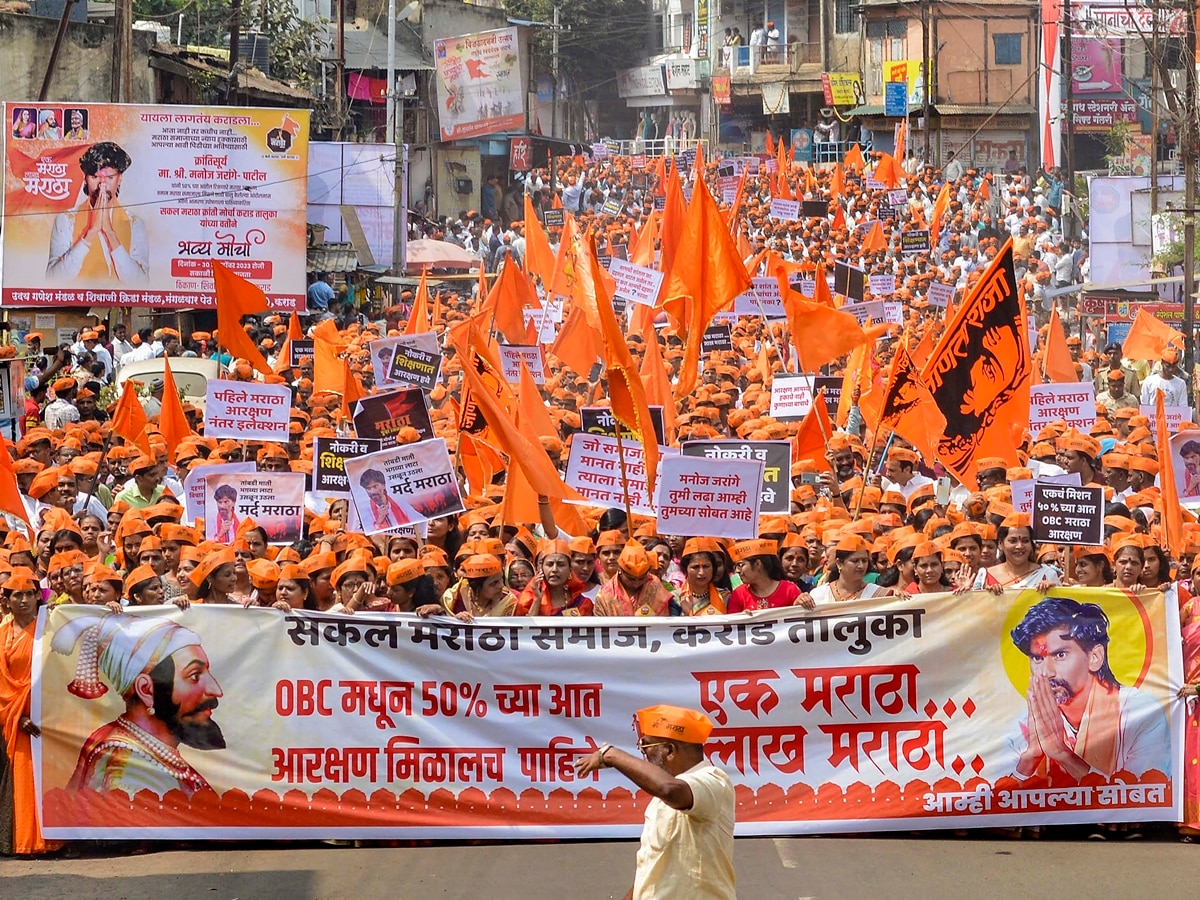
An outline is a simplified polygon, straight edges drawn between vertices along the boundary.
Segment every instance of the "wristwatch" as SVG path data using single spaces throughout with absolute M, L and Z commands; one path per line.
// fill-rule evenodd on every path
M 606 742 L 598 749 L 598 757 L 602 768 L 610 767 L 604 758 L 608 750 L 612 749 L 612 745 Z

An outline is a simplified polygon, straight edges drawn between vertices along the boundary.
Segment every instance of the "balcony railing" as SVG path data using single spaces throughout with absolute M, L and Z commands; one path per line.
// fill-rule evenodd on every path
M 756 72 L 759 67 L 784 68 L 792 70 L 802 64 L 819 64 L 821 60 L 820 47 L 819 43 L 792 42 L 783 44 L 753 47 L 745 45 L 737 47 L 722 47 L 718 65 L 729 70 L 732 75 L 736 75 Z

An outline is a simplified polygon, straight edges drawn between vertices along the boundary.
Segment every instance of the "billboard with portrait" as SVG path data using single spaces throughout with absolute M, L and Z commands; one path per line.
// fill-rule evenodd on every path
M 2 304 L 14 306 L 112 305 L 166 307 L 214 305 L 211 260 L 217 259 L 262 288 L 275 309 L 302 309 L 306 289 L 305 268 L 309 111 L 292 109 L 6 102 L 5 107 L 4 229 L 2 239 Z

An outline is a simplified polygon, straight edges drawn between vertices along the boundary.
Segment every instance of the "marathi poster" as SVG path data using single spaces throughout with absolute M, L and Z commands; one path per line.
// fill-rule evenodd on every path
M 633 837 L 639 834 L 648 797 L 613 770 L 576 778 L 571 762 L 607 741 L 633 751 L 632 714 L 664 697 L 705 712 L 716 724 L 705 751 L 735 782 L 738 835 L 761 835 L 1176 820 L 1181 812 L 1184 701 L 1174 696 L 1183 679 L 1177 607 L 1158 592 L 1055 588 L 1046 597 L 1034 591 L 920 596 L 695 619 L 494 619 L 473 623 L 364 612 L 351 616 L 214 606 L 144 608 L 117 615 L 96 607 L 62 606 L 40 613 L 31 711 L 43 734 L 34 744 L 41 819 L 47 837 L 76 839 L 393 838 L 404 839 Z M 162 766 L 146 741 L 149 734 L 164 734 L 173 762 Z M 170 709 L 154 702 L 158 684 L 181 692 Z
M 521 68 L 518 27 L 495 30 L 435 40 L 434 51 L 439 104 L 438 111 L 442 141 L 453 141 L 506 131 L 521 132 L 525 130 L 525 101 Z
M 258 471 L 255 462 L 240 462 L 198 466 L 192 466 L 183 482 L 184 492 L 184 511 L 183 523 L 190 525 L 201 519 L 206 519 L 206 480 L 209 475 L 244 474 Z
M 345 468 L 352 504 L 365 534 L 375 534 L 403 525 L 461 512 L 464 508 L 458 482 L 445 440 L 440 438 L 383 449 L 376 453 L 345 459 Z
M 685 535 L 698 534 L 736 539 L 757 538 L 759 513 L 758 502 L 764 464 L 757 460 L 711 460 L 706 458 L 681 455 L 664 458 L 656 485 L 658 522 L 663 533 Z
M 436 333 L 429 332 L 412 335 L 404 335 L 371 341 L 368 345 L 377 386 L 382 387 L 396 387 L 411 386 L 430 391 L 437 383 L 443 358 Z
M 328 498 L 350 497 L 349 483 L 345 470 L 345 461 L 350 458 L 355 458 L 379 451 L 382 447 L 382 442 L 377 439 L 319 436 L 314 438 L 314 451 L 313 492 L 316 496 Z
M 763 464 L 760 489 L 760 512 L 773 514 L 791 512 L 791 501 L 790 497 L 792 442 L 787 440 L 766 440 L 752 441 L 730 440 L 684 441 L 680 452 L 685 456 L 732 462 L 740 460 L 752 460 Z M 709 533 L 701 530 L 694 533 Z
M 402 429 L 408 427 L 414 428 L 421 441 L 434 437 L 434 433 L 424 392 L 418 388 L 408 388 L 399 390 L 365 396 L 357 402 L 353 418 L 356 434 L 362 438 L 373 438 L 382 440 L 384 448 L 397 446 L 397 436 Z
M 1095 390 L 1090 382 L 1073 383 L 1050 383 L 1030 385 L 1030 408 L 1029 427 L 1035 433 L 1052 421 L 1066 421 L 1068 426 L 1086 433 L 1096 419 Z
M 242 440 L 263 440 L 271 442 L 284 442 L 288 441 L 292 392 L 288 386 L 218 379 L 207 381 L 205 415 L 205 436 Z
M 226 473 L 207 473 L 204 480 L 205 506 L 209 512 L 205 517 L 205 538 L 228 546 L 237 538 L 239 526 L 249 517 L 266 532 L 268 543 L 286 545 L 300 539 L 303 534 L 306 476 L 299 472 L 257 472 L 232 474 Z
M 309 111 L 293 109 L 137 105 L 129 104 L 8 102 L 3 108 L 11 130 L 5 148 L 5 216 L 21 227 L 6 227 L 2 237 L 2 303 L 14 306 L 95 306 L 205 307 L 215 305 L 211 260 L 216 259 L 261 287 L 275 310 L 304 309 Z
M 619 446 L 616 438 L 601 434 L 581 433 L 575 435 L 571 443 L 564 482 L 577 490 L 587 504 L 624 508 L 627 490 L 629 505 L 632 511 L 654 516 L 646 478 L 643 447 L 639 442 L 623 437 Z M 660 457 L 675 453 L 667 448 L 659 447 Z

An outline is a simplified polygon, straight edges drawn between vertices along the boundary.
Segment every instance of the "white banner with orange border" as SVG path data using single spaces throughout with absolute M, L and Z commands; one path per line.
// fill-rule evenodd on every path
M 1174 697 L 1182 678 L 1178 610 L 1157 591 L 1134 595 L 1110 589 L 1056 589 L 1047 597 L 1033 591 L 908 597 L 696 619 L 492 619 L 473 622 L 376 614 L 336 615 L 221 606 L 140 609 L 117 617 L 96 607 L 60 606 L 39 620 L 32 716 L 43 732 L 35 746 L 42 823 L 49 838 L 462 838 L 627 837 L 640 833 L 647 796 L 614 770 L 576 779 L 571 761 L 607 742 L 632 750 L 634 711 L 663 701 L 703 710 L 714 722 L 706 753 L 735 780 L 740 835 L 850 832 L 1071 823 L 1176 820 L 1181 810 L 1183 701 Z

